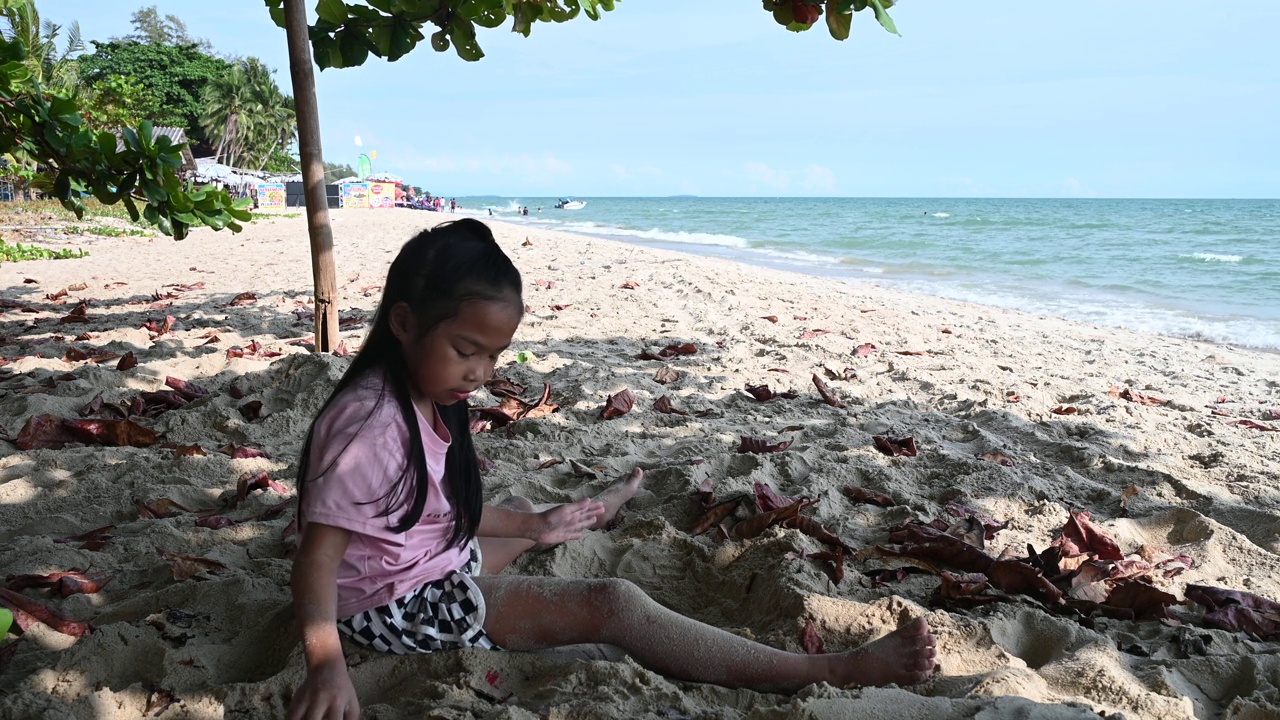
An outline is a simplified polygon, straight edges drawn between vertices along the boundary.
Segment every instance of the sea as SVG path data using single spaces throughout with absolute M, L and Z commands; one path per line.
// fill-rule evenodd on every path
M 685 197 L 604 198 L 580 197 L 587 205 L 581 210 L 555 210 L 556 197 L 471 197 L 458 199 L 467 214 L 542 227 L 740 261 L 756 265 L 886 286 L 925 294 L 1129 329 L 1280 352 L 1280 200 L 719 198 Z

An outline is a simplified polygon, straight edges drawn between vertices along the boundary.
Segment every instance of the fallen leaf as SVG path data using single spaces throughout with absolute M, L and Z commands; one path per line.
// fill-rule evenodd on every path
M 45 298 L 50 301 L 56 301 L 62 298 L 67 296 L 68 292 L 65 288 L 59 290 L 54 293 L 46 294 Z
M 677 356 L 697 354 L 697 347 L 692 343 L 684 343 L 682 344 L 671 344 L 656 352 L 646 350 L 636 356 L 636 359 L 647 360 L 655 360 L 664 361 Z
M 1010 457 L 998 452 L 991 452 L 980 456 L 980 458 L 986 461 L 994 462 L 1007 467 L 1014 467 L 1015 463 Z
M 793 441 L 783 441 L 775 444 L 771 444 L 767 441 L 760 438 L 745 436 L 741 436 L 740 446 L 736 449 L 738 453 L 748 453 L 757 454 L 781 452 L 790 447 Z
M 855 357 L 866 357 L 876 353 L 878 350 L 877 346 L 871 343 L 867 343 L 857 346 L 853 353 Z
M 660 413 L 687 416 L 689 413 L 674 407 L 671 400 L 668 396 L 664 395 L 653 403 L 653 409 Z
M 272 457 L 266 451 L 246 445 L 241 446 L 234 443 L 230 443 L 218 449 L 217 451 L 234 459 L 259 458 L 268 458 Z
M 808 339 L 812 339 L 830 333 L 831 331 L 823 329 L 815 329 L 811 330 L 807 330 L 801 333 L 799 339 L 803 340 Z
M 1169 401 L 1153 395 L 1147 395 L 1134 391 L 1130 388 L 1125 388 L 1121 390 L 1117 387 L 1113 387 L 1108 392 L 1108 396 L 1115 397 L 1136 403 L 1151 406 L 1162 406 L 1168 404 Z
M 876 448 L 886 455 L 893 456 L 904 456 L 913 457 L 918 455 L 918 451 L 913 437 L 907 436 L 897 437 L 873 436 L 873 442 Z
M 623 390 L 613 395 L 609 396 L 601 413 L 601 417 L 606 420 L 612 419 L 626 414 L 630 412 L 634 406 L 635 398 L 628 388 Z
M 895 354 L 906 356 L 928 356 L 928 352 L 923 351 L 901 350 L 899 351 L 895 351 L 894 350 Z
M 1029 595 L 1037 598 L 1050 605 L 1062 604 L 1063 596 L 1061 591 L 1044 577 L 1040 570 L 1022 562 L 1014 560 L 999 560 L 992 563 L 987 569 L 983 571 L 992 585 L 1006 592 Z
M 824 643 L 811 620 L 806 618 L 804 627 L 801 637 L 801 644 L 807 655 L 824 654 L 825 652 Z
M 571 304 L 553 304 L 548 307 L 554 312 L 559 312 L 571 307 Z
M 855 486 L 844 486 L 841 491 L 855 503 L 868 504 L 883 507 L 892 507 L 897 504 L 892 498 L 885 494 L 875 491 Z
M 1185 594 L 1187 598 L 1205 607 L 1207 611 L 1203 619 L 1206 625 L 1234 632 L 1244 632 L 1261 640 L 1267 641 L 1280 639 L 1280 603 L 1249 592 L 1193 584 L 1186 587 Z
M 812 381 L 816 387 L 824 403 L 833 407 L 840 408 L 846 408 L 845 404 L 837 399 L 827 384 L 815 372 L 812 376 Z
M 622 289 L 635 289 L 639 288 L 639 284 L 632 280 L 627 280 L 619 287 Z
M 476 464 L 481 472 L 489 472 L 497 468 L 496 463 L 484 456 L 477 454 L 476 457 Z
M 526 392 L 526 387 L 495 376 L 485 383 L 485 387 L 495 396 L 500 397 L 518 397 L 522 395 Z
M 1087 552 L 1095 554 L 1098 558 L 1106 560 L 1122 560 L 1123 555 L 1115 541 L 1108 535 L 1090 522 L 1090 512 L 1081 510 L 1071 510 L 1069 519 L 1062 529 L 1060 536 L 1052 543 L 1053 547 L 1061 548 L 1063 555 L 1070 556 L 1083 554 Z
M 185 512 L 189 514 L 194 510 L 168 498 L 161 498 L 148 503 L 135 499 L 134 503 L 141 519 L 165 519 L 175 517 Z
M 88 288 L 88 284 L 84 282 L 72 284 L 67 287 L 67 291 L 73 292 L 77 292 L 85 290 Z
M 216 573 L 228 569 L 226 565 L 218 561 L 203 557 L 167 551 L 159 551 L 162 558 L 173 562 L 172 571 L 173 578 L 178 581 L 184 581 L 202 573 Z
M 270 478 L 266 471 L 255 473 L 244 473 L 237 479 L 237 488 L 234 505 L 244 502 L 247 498 L 248 494 L 257 490 L 264 490 L 269 489 L 281 494 L 289 494 L 288 488 Z
M 794 529 L 819 541 L 833 548 L 839 548 L 849 555 L 854 554 L 855 550 L 850 545 L 828 530 L 816 520 L 810 517 L 802 515 L 798 515 L 781 523 L 783 527 Z
M 670 367 L 665 366 L 658 369 L 654 376 L 655 383 L 664 384 L 669 384 L 678 381 L 682 375 L 680 371 Z
M 1182 604 L 1175 596 L 1158 589 L 1148 583 L 1135 580 L 1124 580 L 1111 589 L 1103 604 L 1110 607 L 1131 610 L 1136 620 L 1149 620 L 1169 617 L 1168 606 Z
M 523 247 L 531 247 L 534 245 L 533 244 L 527 236 L 525 240 L 521 245 Z
M 760 482 L 754 482 L 753 488 L 757 505 L 762 512 L 767 512 L 791 505 L 795 503 L 795 499 L 780 494 L 768 485 Z
M 776 324 L 778 321 L 778 317 L 774 315 L 764 316 L 760 318 Z
M 236 400 L 244 399 L 245 391 L 238 385 L 234 384 L 228 387 L 228 393 L 230 397 Z
M 108 584 L 115 576 L 108 576 L 104 578 L 91 578 L 82 571 L 72 569 L 71 571 L 57 572 L 44 575 L 30 574 L 10 575 L 6 577 L 6 583 L 9 590 L 18 591 L 29 588 L 50 588 L 63 598 L 76 594 L 92 594 L 98 592 Z
M 940 576 L 942 581 L 939 591 L 942 598 L 953 600 L 972 597 L 980 595 L 989 585 L 987 576 L 982 573 L 968 573 L 958 574 L 943 570 Z M 991 602 L 998 599 L 991 597 Z
M 594 479 L 598 477 L 598 473 L 591 468 L 575 460 L 570 459 L 569 462 L 572 473 L 576 476 Z
M 20 628 L 25 632 L 28 626 L 24 626 L 23 620 L 32 619 L 46 625 L 57 632 L 77 638 L 89 633 L 92 629 L 89 624 L 73 620 L 52 607 L 21 594 L 4 588 L 0 588 L 0 605 L 9 609 L 15 616 Z
M 61 537 L 53 540 L 54 543 L 62 544 L 80 542 L 98 541 L 107 542 L 115 538 L 108 533 L 114 529 L 115 525 L 108 525 L 85 532 L 78 535 Z
M 1051 412 L 1058 415 L 1073 415 L 1078 413 L 1078 409 L 1073 406 L 1064 406 L 1060 405 L 1053 408 Z
M 538 469 L 547 469 L 556 465 L 564 463 L 565 461 L 561 459 L 552 458 L 545 461 L 541 463 L 538 467 Z
M 249 292 L 244 292 L 235 296 L 228 304 L 228 306 L 242 306 L 254 303 L 258 299 L 255 293 Z
M 62 421 L 63 425 L 78 437 L 79 441 L 88 444 L 116 447 L 149 447 L 159 442 L 159 435 L 155 431 L 129 420 L 77 419 L 67 419 Z
M 1241 419 L 1232 422 L 1226 423 L 1230 425 L 1241 426 L 1256 430 L 1272 432 L 1278 429 L 1247 419 Z
M 1021 396 L 1012 392 L 1007 393 L 1005 398 L 1006 402 L 1011 403 L 1017 403 L 1021 401 Z
M 767 384 L 749 385 L 745 386 L 744 390 L 758 401 L 764 402 L 779 398 L 794 399 L 798 397 L 798 394 L 792 391 L 787 391 L 776 393 L 771 390 Z
M 748 539 L 756 537 L 769 528 L 797 516 L 801 510 L 817 502 L 816 500 L 798 500 L 788 505 L 754 515 L 739 522 L 733 528 L 733 536 L 739 539 Z
M 689 533 L 694 536 L 701 535 L 719 524 L 730 516 L 745 496 L 738 496 L 733 498 L 719 502 L 707 508 L 703 515 L 696 521 Z
M 1135 485 L 1131 485 L 1122 491 L 1120 500 L 1121 508 L 1127 511 L 1129 502 L 1130 499 L 1138 494 L 1141 490 Z
M 177 698 L 168 690 L 157 688 L 149 693 L 143 717 L 162 714 L 171 706 L 177 702 Z
M 223 529 L 233 526 L 237 523 L 227 516 L 217 514 L 199 518 L 195 523 L 196 526 L 209 529 Z
M 245 419 L 251 422 L 263 418 L 263 402 L 255 400 L 239 406 L 238 410 Z
M 120 359 L 115 368 L 119 371 L 127 371 L 137 366 L 138 362 L 136 357 L 132 351 L 127 351 Z
M 839 586 L 845 575 L 844 562 L 846 553 L 842 547 L 837 546 L 831 551 L 822 551 L 808 554 L 808 558 L 822 563 L 820 567 L 828 576 L 834 585 Z

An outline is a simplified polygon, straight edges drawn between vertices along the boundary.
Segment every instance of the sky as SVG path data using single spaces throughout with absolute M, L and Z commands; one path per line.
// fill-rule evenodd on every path
M 375 170 L 395 173 L 435 194 L 523 196 L 704 196 L 1276 198 L 1280 196 L 1280 56 L 1274 45 L 1280 6 L 1277 0 L 1081 2 L 905 0 L 891 11 L 902 37 L 883 31 L 869 12 L 857 13 L 849 40 L 832 40 L 821 21 L 806 33 L 787 32 L 754 0 L 622 0 L 597 23 L 582 16 L 561 26 L 539 22 L 528 39 L 503 28 L 478 32 L 487 57 L 473 64 L 423 44 L 394 64 L 372 56 L 363 67 L 317 73 L 324 158 L 353 165 L 360 151 L 376 150 Z M 262 0 L 152 1 L 164 13 L 175 13 L 221 54 L 256 56 L 278 70 L 277 82 L 290 91 L 285 34 L 271 22 Z M 86 40 L 128 34 L 130 16 L 142 1 L 36 0 L 45 20 L 79 23 Z

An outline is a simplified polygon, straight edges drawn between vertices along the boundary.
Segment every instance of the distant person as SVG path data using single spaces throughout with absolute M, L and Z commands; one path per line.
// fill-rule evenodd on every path
M 488 215 L 491 216 L 493 215 L 493 210 L 490 206 L 490 208 L 488 208 Z
M 681 615 L 661 605 L 628 580 L 522 576 L 501 571 L 529 549 L 571 542 L 607 525 L 642 486 L 640 467 L 593 498 L 539 509 L 518 496 L 501 505 L 487 505 L 469 425 L 468 397 L 493 376 L 496 359 L 508 348 L 524 314 L 521 275 L 482 222 L 464 218 L 428 229 L 407 242 L 391 264 L 373 325 L 366 340 L 307 431 L 297 467 L 299 546 L 290 583 L 308 671 L 290 701 L 289 720 L 358 717 L 359 701 L 343 655 L 341 637 L 379 652 L 401 654 L 444 652 L 466 648 L 526 651 L 583 643 L 619 646 L 644 668 L 681 680 L 775 692 L 794 692 L 819 681 L 836 687 L 924 682 L 935 669 L 935 641 L 923 616 L 889 634 L 850 652 L 808 655 L 773 648 Z
M 456 212 L 456 208 L 457 204 L 455 199 L 450 199 L 450 211 L 451 213 Z
M 537 209 L 537 213 L 542 213 L 542 207 L 538 207 Z

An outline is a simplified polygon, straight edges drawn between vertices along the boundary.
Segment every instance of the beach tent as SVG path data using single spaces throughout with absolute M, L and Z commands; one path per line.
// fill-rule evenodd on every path
M 201 158 L 196 161 L 197 167 L 193 177 L 199 182 L 219 182 L 225 185 L 247 185 L 256 184 L 265 178 L 266 174 L 258 171 L 246 170 L 219 163 L 212 158 Z

